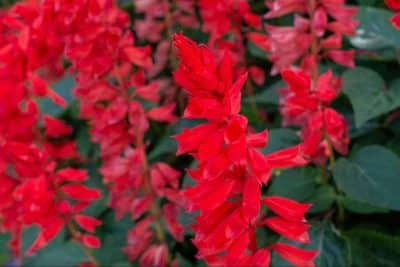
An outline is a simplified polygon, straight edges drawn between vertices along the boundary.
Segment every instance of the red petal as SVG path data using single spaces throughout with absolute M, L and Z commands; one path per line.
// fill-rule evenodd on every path
M 78 214 L 74 216 L 74 218 L 78 225 L 84 229 L 85 230 L 92 233 L 95 232 L 95 228 L 103 223 L 99 220 L 90 216 Z
M 88 179 L 87 172 L 86 170 L 77 169 L 71 168 L 67 168 L 65 169 L 64 169 L 57 171 L 57 182 L 60 183 L 65 182 L 63 181 L 80 182 L 87 180 Z
M 72 128 L 65 123 L 63 121 L 47 115 L 45 117 L 44 115 L 45 130 L 46 136 L 50 137 L 55 138 L 63 137 L 71 134 L 72 130 Z
M 281 256 L 286 260 L 291 263 L 297 267 L 314 267 L 313 259 L 318 255 L 318 251 L 306 250 L 300 249 L 286 244 L 278 243 L 271 246 L 272 250 L 273 249 Z
M 354 59 L 355 51 L 353 50 L 348 51 L 336 50 L 330 50 L 327 54 L 328 57 L 330 58 L 335 62 L 341 65 L 352 68 L 355 67 Z
M 391 18 L 391 22 L 396 29 L 400 30 L 400 13 L 399 13 L 395 15 Z
M 273 212 L 282 217 L 288 220 L 301 222 L 305 220 L 304 216 L 306 212 L 311 206 L 311 204 L 303 204 L 287 198 L 275 196 L 266 197 L 263 201 L 266 206 L 270 208 Z
M 288 221 L 279 217 L 274 217 L 266 220 L 266 225 L 273 230 L 286 238 L 299 242 L 303 243 L 307 243 L 311 241 L 307 232 L 310 226 L 306 224 Z
M 289 86 L 290 90 L 292 90 L 295 94 L 300 95 L 304 95 L 309 93 L 311 84 L 311 80 L 308 74 L 305 72 L 301 70 L 297 70 L 297 71 L 290 69 L 282 69 L 281 73 L 283 80 L 287 82 Z
M 100 190 L 96 189 L 92 189 L 80 184 L 68 184 L 61 187 L 61 191 L 67 195 L 69 197 L 75 200 L 83 201 L 87 201 L 89 202 L 96 199 L 100 198 L 101 194 Z
M 175 109 L 175 104 L 171 104 L 163 106 L 153 108 L 148 111 L 146 116 L 153 120 L 161 122 L 172 122 L 176 121 L 176 117 L 173 113 Z
M 244 184 L 243 191 L 242 208 L 243 214 L 245 218 L 249 223 L 253 223 L 258 215 L 260 210 L 261 192 L 261 187 L 260 185 L 254 177 L 247 177 Z
M 147 68 L 151 66 L 152 65 L 151 58 L 151 49 L 148 45 L 147 47 L 130 47 L 124 48 L 124 52 L 130 61 L 134 64 L 141 67 Z
M 229 94 L 225 97 L 224 102 L 228 105 L 231 116 L 232 115 L 238 114 L 240 110 L 241 102 L 241 90 L 246 81 L 247 81 L 248 73 L 244 73 L 238 78 L 230 89 Z
M 259 133 L 249 134 L 248 134 L 246 138 L 246 139 L 248 146 L 258 148 L 262 148 L 266 146 L 268 142 L 268 132 L 269 131 L 265 130 Z
M 271 168 L 268 161 L 264 158 L 264 155 L 255 149 L 250 148 L 249 150 L 248 148 L 248 161 L 250 168 L 253 173 L 253 175 L 257 178 L 260 183 L 264 183 L 265 184 L 268 182 L 270 175 Z
M 215 131 L 216 129 L 216 125 L 211 123 L 206 123 L 208 124 L 203 124 L 195 127 L 191 129 L 183 129 L 182 133 L 174 136 L 174 137 L 178 142 L 178 146 L 177 155 L 183 154 L 188 152 L 192 152 L 198 149 L 199 145 L 204 141 L 204 137 Z
M 280 150 L 265 156 L 265 158 L 272 168 L 287 168 L 306 165 L 309 162 L 303 157 L 302 152 L 302 147 L 303 146 L 299 145 L 297 146 L 288 148 Z
M 90 248 L 100 248 L 101 244 L 100 239 L 92 235 L 89 235 L 85 234 L 81 236 L 81 240 L 80 241 L 86 246 Z

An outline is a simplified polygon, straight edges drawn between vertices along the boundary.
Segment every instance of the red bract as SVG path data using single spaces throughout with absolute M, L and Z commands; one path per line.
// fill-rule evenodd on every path
M 339 64 L 349 67 L 354 66 L 354 51 L 345 51 L 341 50 L 341 40 L 343 35 L 354 35 L 358 22 L 352 18 L 358 10 L 356 8 L 343 6 L 345 1 L 317 0 L 308 1 L 304 0 L 295 0 L 291 1 L 283 0 L 274 0 L 266 3 L 270 10 L 265 16 L 267 18 L 274 18 L 291 13 L 295 13 L 294 22 L 294 26 L 286 27 L 279 27 L 268 25 L 265 28 L 269 36 L 270 53 L 268 57 L 274 64 L 272 70 L 272 74 L 277 74 L 282 68 L 289 67 L 299 61 L 305 70 L 309 71 L 322 58 L 328 58 Z M 320 44 L 316 44 L 315 38 L 319 39 Z M 312 50 L 312 56 L 308 53 Z
M 35 101 L 38 97 L 47 97 L 57 104 L 66 105 L 65 101 L 52 90 L 46 81 L 62 73 L 62 60 L 68 60 L 71 64 L 70 71 L 77 76 L 75 93 L 80 103 L 81 117 L 88 120 L 92 140 L 100 145 L 103 164 L 101 171 L 111 194 L 110 206 L 115 208 L 118 218 L 128 212 L 137 221 L 149 218 L 161 227 L 160 216 L 161 210 L 156 203 L 157 197 L 164 197 L 170 201 L 165 208 L 167 224 L 173 236 L 181 241 L 182 235 L 180 226 L 173 218 L 183 203 L 178 186 L 179 173 L 165 164 L 158 163 L 151 165 L 147 162 L 144 136 L 149 126 L 149 119 L 161 122 L 175 121 L 174 105 L 159 103 L 159 80 L 149 83 L 147 79 L 152 63 L 150 46 L 138 47 L 131 32 L 128 15 L 118 8 L 114 0 L 61 1 L 51 0 L 38 3 L 31 1 L 16 4 L 5 16 L 1 15 L 1 31 L 0 76 L 2 87 L 0 91 L 0 116 L 2 120 L 0 140 L 0 176 L 4 186 L 1 192 L 0 214 L 3 229 L 12 231 L 14 237 L 12 245 L 17 255 L 20 244 L 19 236 L 23 227 L 38 223 L 42 230 L 37 240 L 28 252 L 31 253 L 47 244 L 66 224 L 74 238 L 86 246 L 96 248 L 100 247 L 100 241 L 94 235 L 82 233 L 75 228 L 75 223 L 91 234 L 100 223 L 97 219 L 81 215 L 82 210 L 92 201 L 100 197 L 100 192 L 82 184 L 86 179 L 86 174 L 79 170 L 69 168 L 56 171 L 57 163 L 66 159 L 78 159 L 74 142 L 64 141 L 66 135 L 71 134 L 71 128 L 53 117 L 42 116 Z M 159 252 L 148 244 L 144 249 L 143 262 L 148 263 L 150 259 L 158 259 Z M 158 237 L 155 246 L 165 246 L 165 234 L 158 228 L 154 236 Z M 162 106 L 146 110 L 140 103 L 144 99 Z M 38 126 L 43 120 L 45 125 L 43 137 Z M 128 247 L 128 254 L 134 252 Z
M 36 224 L 40 229 L 39 234 L 25 254 L 29 255 L 47 245 L 66 225 L 74 238 L 82 243 L 82 233 L 76 229 L 72 218 L 82 213 L 83 209 L 100 196 L 100 192 L 82 185 L 87 177 L 86 172 L 73 168 L 63 168 L 69 160 L 79 162 L 79 156 L 75 148 L 75 143 L 69 140 L 73 129 L 61 120 L 42 114 L 36 101 L 40 98 L 48 98 L 58 105 L 65 106 L 67 102 L 54 92 L 48 82 L 62 75 L 62 54 L 65 43 L 64 28 L 60 27 L 53 18 L 59 16 L 52 0 L 42 3 L 28 1 L 18 3 L 0 16 L 1 33 L 0 38 L 0 120 L 0 163 L 1 199 L 0 208 L 1 230 L 11 232 L 12 236 L 10 243 L 13 252 L 17 258 L 21 258 L 21 234 L 25 228 Z M 84 193 L 91 192 L 90 198 Z
M 386 5 L 391 9 L 396 12 L 399 12 L 400 10 L 400 1 L 398 0 L 385 0 Z M 400 30 L 400 13 L 396 13 L 391 19 L 391 23 L 393 24 L 393 26 Z
M 233 63 L 236 67 L 234 70 L 235 77 L 243 73 L 248 69 L 251 77 L 255 83 L 261 85 L 265 79 L 263 69 L 257 66 L 249 64 L 245 59 L 246 49 L 244 42 L 246 35 L 244 33 L 248 27 L 258 30 L 262 28 L 261 17 L 251 11 L 249 4 L 247 0 L 229 0 L 223 1 L 199 0 L 199 6 L 200 14 L 203 21 L 202 28 L 203 31 L 210 34 L 208 45 L 216 55 L 218 59 L 223 56 L 225 49 L 231 52 Z M 258 33 L 250 33 L 246 36 L 252 40 L 250 36 L 257 40 L 257 44 L 261 43 L 260 37 L 255 35 Z
M 113 1 L 108 1 L 106 5 L 97 10 L 96 16 L 76 17 L 72 23 L 81 25 L 82 29 L 98 29 L 89 34 L 85 31 L 74 33 L 76 37 L 67 44 L 68 57 L 78 75 L 75 94 L 79 101 L 81 116 L 88 121 L 92 140 L 100 146 L 100 153 L 103 165 L 99 168 L 110 193 L 110 205 L 116 212 L 117 220 L 127 214 L 135 221 L 135 226 L 130 232 L 142 237 L 145 232 L 146 238 L 139 246 L 132 242 L 134 234 L 128 236 L 128 245 L 124 249 L 131 261 L 138 260 L 143 266 L 151 263 L 165 265 L 165 261 L 159 261 L 159 246 L 168 255 L 166 236 L 161 222 L 164 218 L 168 229 L 178 241 L 183 240 L 181 227 L 174 218 L 184 203 L 178 187 L 180 173 L 164 163 L 150 164 L 147 159 L 145 135 L 149 127 L 149 120 L 160 122 L 173 122 L 177 118 L 173 115 L 176 105 L 162 103 L 159 91 L 161 84 L 156 80 L 148 82 L 149 74 L 152 70 L 151 47 L 140 47 L 135 44 L 135 40 L 129 29 L 128 15 L 116 6 Z M 82 189 L 70 186 L 62 189 L 66 194 L 82 200 Z M 93 247 L 97 246 L 92 237 L 85 237 L 85 243 Z M 87 14 L 86 6 L 76 4 L 75 9 Z M 159 198 L 164 198 L 168 201 L 162 209 L 157 202 Z M 150 102 L 154 107 L 145 109 L 142 100 Z M 88 198 L 94 196 L 94 192 L 86 191 L 84 195 Z M 157 225 L 153 231 L 150 224 L 139 224 L 143 221 Z M 162 212 L 166 213 L 167 217 L 161 218 Z M 89 54 L 85 48 L 85 42 L 88 46 Z M 136 5 L 146 4 L 139 1 Z M 148 4 L 153 5 L 156 1 Z
M 331 145 L 341 154 L 347 154 L 349 142 L 347 123 L 343 116 L 327 106 L 338 95 L 340 83 L 339 80 L 332 75 L 331 71 L 326 72 L 320 76 L 315 87 L 312 91 L 311 78 L 306 72 L 301 70 L 287 69 L 282 70 L 282 77 L 289 87 L 281 90 L 281 112 L 283 116 L 283 123 L 285 126 L 290 125 L 302 126 L 301 136 L 305 142 L 316 142 L 320 143 L 319 147 L 315 147 L 315 150 L 309 152 L 309 156 L 313 158 L 315 162 L 321 164 L 328 157 L 330 152 L 328 146 Z
M 198 256 L 205 259 L 209 265 L 228 266 L 269 266 L 270 258 L 270 251 L 275 249 L 274 245 L 264 248 L 257 247 L 255 232 L 256 228 L 266 225 L 276 232 L 290 239 L 302 242 L 308 242 L 307 233 L 308 226 L 304 225 L 304 214 L 309 206 L 283 198 L 270 197 L 264 202 L 278 217 L 267 217 L 261 213 L 261 187 L 268 184 L 270 171 L 274 168 L 301 166 L 307 163 L 302 154 L 304 147 L 300 146 L 276 152 L 266 156 L 261 154 L 258 149 L 264 147 L 267 141 L 267 131 L 257 134 L 249 132 L 247 118 L 239 114 L 242 88 L 247 78 L 247 73 L 233 81 L 233 65 L 231 55 L 226 51 L 221 61 L 217 63 L 211 51 L 206 46 L 198 46 L 189 39 L 180 34 L 174 36 L 174 44 L 177 48 L 180 61 L 178 69 L 174 74 L 175 79 L 189 95 L 188 105 L 185 110 L 184 118 L 204 119 L 208 121 L 194 128 L 185 130 L 175 137 L 178 141 L 178 153 L 190 153 L 198 162 L 196 169 L 188 172 L 196 182 L 195 186 L 187 188 L 184 193 L 189 203 L 188 208 L 192 211 L 200 211 L 193 228 L 195 235 L 193 242 L 199 250 Z M 288 260 L 298 266 L 304 266 L 305 261 L 310 265 L 317 252 L 297 249 L 297 253 L 290 249 L 286 253 L 292 256 Z
M 269 43 L 271 47 L 269 58 L 274 64 L 272 73 L 280 72 L 283 80 L 287 82 L 288 88 L 281 89 L 281 105 L 280 110 L 283 116 L 283 126 L 296 125 L 302 128 L 300 134 L 304 142 L 305 152 L 316 164 L 323 164 L 330 155 L 333 159 L 333 149 L 344 155 L 347 154 L 349 142 L 348 129 L 347 123 L 343 116 L 328 106 L 335 99 L 339 92 L 341 84 L 340 79 L 333 76 L 332 71 L 319 74 L 319 62 L 323 57 L 328 58 L 337 63 L 349 67 L 354 67 L 354 52 L 341 50 L 343 35 L 354 34 L 358 22 L 353 19 L 356 9 L 344 6 L 344 1 L 319 0 L 306 1 L 302 0 L 287 1 L 283 0 L 275 0 L 267 3 L 271 10 L 266 14 L 266 18 L 273 18 L 295 12 L 293 27 L 279 27 L 267 25 L 266 29 L 269 35 Z M 296 69 L 290 66 L 298 62 L 300 63 L 300 69 Z

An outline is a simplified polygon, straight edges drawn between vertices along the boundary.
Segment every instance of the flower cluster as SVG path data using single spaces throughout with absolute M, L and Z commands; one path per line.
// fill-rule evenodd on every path
M 284 69 L 281 73 L 283 80 L 288 84 L 287 88 L 281 90 L 281 106 L 280 110 L 283 117 L 283 126 L 294 125 L 302 127 L 300 134 L 304 142 L 312 146 L 319 144 L 314 151 L 310 151 L 310 156 L 316 164 L 323 164 L 328 156 L 333 153 L 332 148 L 344 155 L 348 152 L 349 139 L 348 132 L 348 126 L 345 118 L 336 111 L 329 107 L 330 102 L 335 99 L 340 89 L 340 79 L 333 76 L 332 72 L 328 71 L 320 75 L 314 88 L 312 86 L 312 80 L 309 74 L 302 70 L 290 69 Z
M 246 81 L 248 74 L 243 74 L 233 82 L 233 63 L 229 52 L 225 52 L 221 61 L 217 63 L 210 49 L 204 46 L 198 46 L 191 40 L 178 33 L 174 38 L 174 44 L 177 48 L 180 61 L 178 69 L 174 74 L 175 79 L 189 95 L 188 104 L 184 113 L 184 118 L 205 120 L 207 121 L 191 129 L 184 129 L 182 133 L 175 136 L 178 142 L 178 154 L 190 153 L 198 162 L 196 169 L 188 172 L 197 183 L 192 187 L 187 188 L 184 193 L 189 202 L 189 211 L 199 211 L 193 230 L 195 234 L 193 242 L 198 249 L 198 256 L 206 260 L 208 264 L 218 266 L 269 266 L 271 251 L 275 251 L 289 262 L 297 266 L 313 266 L 313 259 L 318 252 L 300 249 L 288 244 L 278 242 L 263 248 L 258 246 L 255 232 L 258 227 L 267 227 L 285 238 L 303 243 L 309 242 L 308 229 L 304 216 L 310 205 L 302 204 L 286 198 L 274 196 L 261 197 L 262 186 L 268 184 L 272 169 L 306 165 L 303 154 L 307 147 L 300 145 L 275 152 L 265 156 L 258 150 L 266 145 L 268 136 L 267 130 L 256 134 L 248 125 L 247 118 L 240 114 L 241 89 Z M 269 210 L 267 215 L 261 210 L 265 207 Z
M 385 0 L 386 5 L 391 9 L 396 12 L 399 12 L 400 10 L 400 1 L 398 0 Z M 400 13 L 396 13 L 391 19 L 391 23 L 393 24 L 393 26 L 400 30 Z
M 262 26 L 260 16 L 251 11 L 250 7 L 247 0 L 234 0 L 220 1 L 216 2 L 211 0 L 199 0 L 199 6 L 200 14 L 203 21 L 202 28 L 203 32 L 210 34 L 208 45 L 218 57 L 222 57 L 225 50 L 229 50 L 232 56 L 233 63 L 235 66 L 235 77 L 242 74 L 248 70 L 250 76 L 256 84 L 263 84 L 265 80 L 263 69 L 246 61 L 246 48 L 244 45 L 244 39 L 257 33 L 248 32 L 252 29 L 261 30 Z
M 358 9 L 344 6 L 345 0 L 295 0 L 291 1 L 283 0 L 274 0 L 266 2 L 270 10 L 265 16 L 268 19 L 275 18 L 295 12 L 294 21 L 294 26 L 280 26 L 266 25 L 265 29 L 268 33 L 270 50 L 269 58 L 274 64 L 271 74 L 277 74 L 282 68 L 291 66 L 299 60 L 303 69 L 308 70 L 313 69 L 320 59 L 326 57 L 341 65 L 349 67 L 354 66 L 354 51 L 351 50 L 345 51 L 341 49 L 343 35 L 350 35 L 354 34 L 358 23 L 353 17 Z M 314 52 L 309 53 L 310 49 Z
M 283 79 L 289 87 L 281 90 L 281 110 L 284 126 L 295 125 L 302 127 L 301 136 L 304 142 L 312 146 L 319 144 L 314 151 L 310 151 L 310 156 L 316 164 L 323 164 L 329 155 L 333 161 L 333 149 L 342 154 L 347 154 L 349 142 L 348 129 L 347 123 L 343 116 L 328 106 L 336 98 L 341 86 L 340 78 L 335 78 L 330 70 L 322 74 L 319 73 L 319 63 L 321 59 L 328 58 L 339 64 L 349 67 L 354 67 L 354 51 L 345 51 L 341 49 L 342 43 L 342 36 L 353 34 L 358 23 L 352 18 L 357 10 L 351 7 L 344 7 L 344 1 L 318 0 L 298 0 L 292 1 L 276 0 L 268 3 L 270 10 L 266 15 L 267 18 L 274 18 L 295 12 L 293 27 L 279 27 L 267 25 L 268 38 L 270 51 L 269 58 L 273 63 L 272 73 L 280 72 Z M 296 69 L 290 66 L 298 62 L 300 63 L 300 68 Z
M 28 256 L 44 246 L 60 232 L 64 226 L 68 228 L 73 238 L 88 247 L 99 247 L 100 243 L 99 239 L 93 235 L 96 226 L 102 223 L 96 219 L 83 214 L 83 210 L 94 200 L 98 199 L 101 194 L 99 190 L 86 187 L 83 182 L 88 178 L 85 170 L 67 167 L 69 162 L 79 164 L 80 158 L 76 150 L 75 142 L 70 140 L 73 129 L 61 120 L 45 114 L 39 109 L 38 99 L 49 98 L 58 105 L 66 106 L 65 100 L 54 92 L 47 82 L 60 76 L 63 71 L 61 57 L 63 49 L 63 39 L 58 33 L 63 29 L 54 27 L 49 13 L 54 11 L 44 4 L 40 5 L 32 1 L 15 4 L 16 5 L 0 16 L 0 52 L 0 117 L 1 121 L 0 128 L 0 212 L 1 230 L 11 232 L 12 238 L 10 245 L 17 259 L 22 259 L 21 236 L 24 228 L 35 225 L 41 229 L 35 241 L 25 253 Z
M 176 218 L 183 201 L 179 191 L 179 179 L 180 173 L 165 163 L 159 162 L 150 165 L 147 160 L 145 134 L 149 128 L 149 120 L 166 123 L 173 122 L 177 118 L 173 115 L 175 104 L 160 105 L 159 85 L 158 81 L 147 82 L 146 73 L 152 66 L 151 47 L 136 47 L 134 38 L 129 29 L 130 24 L 127 14 L 117 7 L 112 1 L 108 1 L 95 15 L 89 10 L 82 10 L 79 14 L 92 14 L 88 16 L 76 17 L 76 21 L 71 21 L 84 29 L 97 29 L 90 34 L 75 32 L 73 40 L 79 41 L 66 44 L 67 56 L 78 76 L 75 94 L 80 103 L 81 117 L 88 121 L 91 139 L 100 146 L 100 155 L 102 160 L 101 173 L 110 193 L 110 205 L 115 211 L 118 219 L 127 214 L 135 221 L 135 225 L 128 234 L 128 243 L 124 250 L 132 262 L 140 257 L 141 266 L 165 266 L 168 260 L 168 249 L 161 221 L 163 219 L 172 236 L 179 241 L 183 241 L 183 229 L 178 223 Z M 165 198 L 170 201 L 160 207 L 157 198 Z M 74 10 L 86 9 L 84 5 L 76 1 Z M 149 109 L 144 107 L 143 100 L 151 104 Z M 150 228 L 153 223 L 156 225 L 154 231 Z
M 158 83 L 160 88 L 159 90 L 166 102 L 174 103 L 179 91 L 169 72 L 165 72 L 166 69 L 172 69 L 175 62 L 174 54 L 171 48 L 171 37 L 176 27 L 197 28 L 199 24 L 195 12 L 195 0 L 179 0 L 175 1 L 161 0 L 153 0 L 149 1 L 134 1 L 135 12 L 141 16 L 135 19 L 134 24 L 134 29 L 137 36 L 140 41 L 145 41 L 155 46 L 153 55 L 154 63 L 146 72 L 146 76 L 154 82 Z
M 2 120 L 0 140 L 0 175 L 2 187 L 0 194 L 2 201 L 0 208 L 1 225 L 3 230 L 11 231 L 14 237 L 11 245 L 19 256 L 20 236 L 23 227 L 36 224 L 42 229 L 37 239 L 27 253 L 32 253 L 45 245 L 66 225 L 74 238 L 89 247 L 100 247 L 100 241 L 91 234 L 100 223 L 97 219 L 81 214 L 90 202 L 100 197 L 100 191 L 88 188 L 82 184 L 87 178 L 86 171 L 72 168 L 61 168 L 67 159 L 79 161 L 74 142 L 67 141 L 72 129 L 58 119 L 41 114 L 36 103 L 37 98 L 47 97 L 64 107 L 66 102 L 48 86 L 48 81 L 58 77 L 63 73 L 63 60 L 70 62 L 69 72 L 76 74 L 75 95 L 80 104 L 80 116 L 88 121 L 92 140 L 100 146 L 103 165 L 100 170 L 110 191 L 110 206 L 115 209 L 118 219 L 127 213 L 137 222 L 128 237 L 128 246 L 124 249 L 132 261 L 139 257 L 143 266 L 165 266 L 168 259 L 168 250 L 161 222 L 161 217 L 174 238 L 180 242 L 183 238 L 183 229 L 177 222 L 177 214 L 184 201 L 179 192 L 179 179 L 180 173 L 165 163 L 158 162 L 151 165 L 147 162 L 146 153 L 147 146 L 144 136 L 149 127 L 149 120 L 165 123 L 175 121 L 174 104 L 160 105 L 159 82 L 147 82 L 146 72 L 152 67 L 151 47 L 136 47 L 133 35 L 129 30 L 130 24 L 129 16 L 117 6 L 114 0 L 57 1 L 51 0 L 38 3 L 31 1 L 17 4 L 0 19 L 2 28 L 0 61 L 1 95 L 0 116 Z M 160 208 L 157 198 L 165 198 L 169 200 Z M 145 109 L 142 101 L 147 101 L 149 107 Z M 157 225 L 155 231 L 150 230 L 153 223 Z M 77 224 L 84 232 L 77 230 Z

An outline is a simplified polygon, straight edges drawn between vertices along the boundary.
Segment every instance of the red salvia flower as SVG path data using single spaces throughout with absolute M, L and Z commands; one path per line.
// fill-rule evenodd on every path
M 391 9 L 396 12 L 399 12 L 400 10 L 400 1 L 398 0 L 385 0 L 385 4 Z M 393 26 L 400 30 L 400 13 L 396 13 L 391 19 L 391 23 L 393 24 Z
M 175 137 L 178 141 L 178 154 L 189 153 L 198 161 L 197 168 L 188 172 L 197 183 L 185 190 L 185 196 L 189 202 L 188 208 L 192 211 L 200 211 L 193 228 L 195 235 L 193 242 L 199 250 L 198 256 L 205 259 L 209 265 L 230 266 L 269 266 L 270 252 L 275 247 L 258 248 L 256 244 L 255 228 L 266 225 L 276 232 L 290 239 L 303 242 L 309 242 L 307 232 L 308 226 L 304 224 L 304 213 L 310 207 L 284 198 L 267 198 L 265 204 L 278 216 L 265 219 L 260 213 L 262 201 L 261 196 L 261 187 L 268 184 L 270 171 L 274 168 L 300 166 L 308 163 L 302 156 L 303 146 L 295 147 L 296 154 L 289 149 L 264 156 L 258 150 L 267 144 L 267 131 L 257 134 L 249 133 L 247 118 L 239 114 L 240 110 L 241 90 L 247 78 L 247 73 L 233 81 L 233 63 L 230 55 L 227 51 L 219 63 L 215 61 L 212 53 L 206 46 L 198 46 L 190 39 L 179 34 L 174 36 L 174 44 L 178 50 L 179 66 L 174 75 L 175 79 L 189 95 L 189 101 L 184 114 L 185 118 L 205 119 L 206 122 L 194 128 L 185 130 Z M 307 252 L 300 249 L 295 254 L 290 248 L 287 253 L 294 256 L 286 259 L 298 266 L 304 266 L 304 262 L 312 263 L 312 259 L 316 254 L 315 250 Z M 282 252 L 279 246 L 277 252 Z

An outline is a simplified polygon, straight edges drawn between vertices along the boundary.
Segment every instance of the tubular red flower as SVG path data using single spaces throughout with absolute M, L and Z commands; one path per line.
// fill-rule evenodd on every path
M 198 46 L 191 40 L 178 33 L 174 38 L 174 44 L 178 48 L 179 66 L 174 75 L 189 95 L 189 102 L 185 113 L 190 110 L 190 118 L 201 118 L 207 121 L 174 137 L 178 140 L 179 153 L 188 152 L 198 161 L 197 169 L 189 172 L 198 184 L 185 189 L 185 196 L 189 202 L 189 211 L 200 211 L 193 229 L 195 233 L 194 243 L 199 251 L 198 256 L 205 259 L 210 265 L 229 266 L 233 264 L 257 266 L 268 266 L 270 259 L 270 248 L 258 248 L 255 239 L 255 231 L 261 219 L 261 188 L 263 184 L 267 185 L 271 167 L 268 160 L 275 166 L 284 168 L 303 165 L 308 162 L 302 157 L 301 149 L 278 151 L 276 155 L 269 158 L 261 154 L 257 149 L 263 147 L 266 143 L 267 131 L 257 134 L 250 134 L 246 117 L 240 115 L 240 91 L 246 81 L 247 75 L 239 76 L 234 82 L 232 75 L 233 64 L 227 51 L 219 63 L 214 60 L 209 49 L 204 46 Z M 277 224 L 275 219 L 266 224 L 280 234 L 305 242 L 307 226 L 303 226 L 304 214 L 309 207 L 286 199 L 287 207 L 284 202 L 280 208 L 288 212 L 284 213 L 267 201 L 276 210 L 276 214 L 283 218 L 283 223 Z M 285 222 L 290 227 L 284 231 L 282 226 Z M 205 133 L 209 136 L 205 140 L 200 138 Z M 196 109 L 191 99 L 196 99 Z M 207 84 L 203 81 L 210 81 L 214 85 Z M 285 221 L 288 215 L 290 222 Z M 303 261 L 309 261 L 307 256 Z M 213 103 L 212 108 L 208 103 Z M 202 80 L 202 83 L 195 82 Z M 213 111 L 209 112 L 210 107 Z

